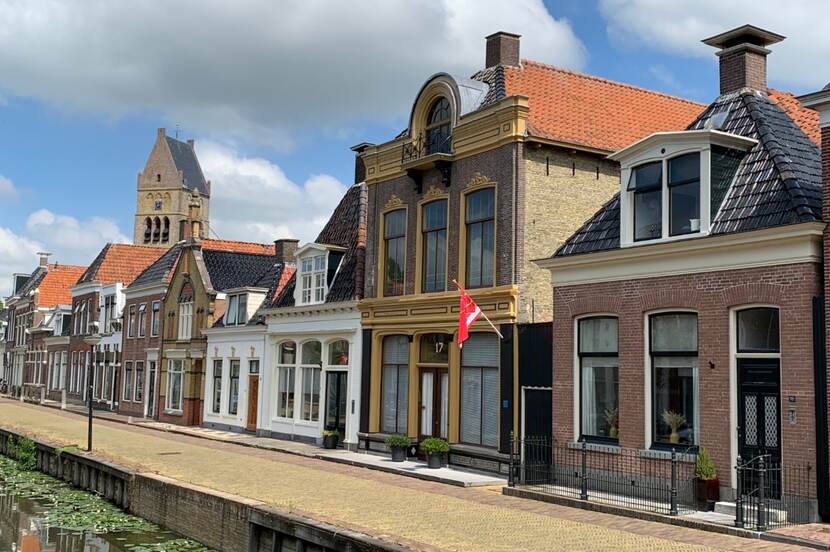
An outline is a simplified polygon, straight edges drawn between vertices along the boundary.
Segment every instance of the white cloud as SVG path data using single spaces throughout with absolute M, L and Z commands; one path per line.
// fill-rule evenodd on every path
M 7 94 L 37 98 L 59 107 L 115 115 L 151 109 L 191 130 L 231 138 L 253 140 L 284 148 L 291 147 L 307 129 L 326 127 L 336 135 L 361 120 L 387 121 L 406 112 L 415 91 L 427 76 L 440 70 L 468 75 L 484 65 L 484 36 L 500 29 L 521 33 L 524 56 L 580 70 L 585 62 L 585 50 L 567 21 L 553 18 L 540 0 L 442 0 L 426 3 L 397 0 L 368 0 L 356 3 L 319 0 L 239 0 L 193 0 L 89 3 L 81 11 L 71 0 L 46 0 L 34 4 L 21 0 L 0 0 L 0 89 Z
M 325 174 L 312 175 L 301 185 L 292 182 L 278 166 L 263 158 L 245 157 L 229 147 L 205 141 L 196 144 L 198 154 L 203 170 L 212 183 L 210 211 L 211 228 L 220 238 L 268 242 L 280 238 L 293 237 L 307 243 L 315 238 L 348 188 L 335 178 Z
M 0 175 L 0 200 L 4 200 L 14 199 L 18 197 L 19 191 L 13 182 L 8 178 Z
M 30 273 L 37 265 L 38 259 L 37 252 L 42 250 L 42 245 L 26 237 L 17 234 L 11 229 L 0 227 L 0 299 L 10 295 L 12 288 L 12 273 Z
M 77 262 L 73 259 L 84 259 L 88 264 L 104 244 L 109 242 L 126 243 L 131 241 L 125 235 L 121 233 L 116 223 L 111 219 L 100 217 L 91 217 L 83 222 L 71 216 L 56 214 L 46 209 L 41 209 L 29 214 L 26 223 L 26 228 L 30 235 L 43 243 L 55 253 L 59 251 L 71 261 L 57 257 L 65 262 Z
M 714 49 L 701 43 L 702 39 L 744 24 L 749 23 L 789 37 L 784 42 L 771 46 L 772 53 L 769 57 L 768 68 L 769 81 L 809 91 L 822 87 L 830 78 L 830 43 L 827 39 L 824 22 L 830 20 L 830 3 L 825 0 L 806 0 L 784 4 L 775 0 L 698 0 L 694 2 L 669 2 L 661 0 L 600 0 L 600 10 L 606 20 L 609 35 L 616 44 L 629 47 L 642 47 L 674 54 L 715 59 Z

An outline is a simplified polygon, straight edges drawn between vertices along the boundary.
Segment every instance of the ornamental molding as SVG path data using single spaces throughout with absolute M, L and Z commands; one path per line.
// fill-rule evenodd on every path
M 424 193 L 423 198 L 428 200 L 432 199 L 443 198 L 447 196 L 447 193 L 433 185 L 431 185 L 429 189 Z
M 387 202 L 384 209 L 390 209 L 400 207 L 403 205 L 403 201 L 397 196 L 393 194 Z
M 466 186 L 468 188 L 472 188 L 488 186 L 495 184 L 488 176 L 483 175 L 479 172 L 475 172 L 468 182 Z

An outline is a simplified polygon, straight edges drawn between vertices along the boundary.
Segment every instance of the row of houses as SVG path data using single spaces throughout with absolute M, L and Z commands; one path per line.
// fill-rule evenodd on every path
M 827 487 L 828 436 L 825 307 L 827 232 L 824 222 L 830 208 L 830 89 L 802 97 L 767 87 L 766 57 L 783 36 L 747 25 L 705 40 L 719 58 L 720 95 L 707 105 L 519 58 L 520 36 L 502 32 L 487 37 L 485 67 L 468 78 L 439 73 L 428 78 L 415 96 L 406 130 L 385 143 L 355 145 L 355 179 L 315 241 L 303 244 L 286 238 L 263 244 L 208 239 L 210 185 L 201 173 L 192 145 L 160 134 L 138 183 L 135 245 L 108 244 L 88 268 L 49 264 L 45 256 L 33 274 L 19 276 L 7 305 L 5 373 L 13 387 L 34 387 L 54 400 L 82 401 L 89 392 L 99 407 L 173 423 L 253 432 L 274 437 L 319 441 L 323 430 L 338 431 L 343 447 L 383 452 L 388 434 L 407 434 L 413 444 L 432 436 L 449 440 L 451 464 L 504 472 L 513 436 L 544 435 L 564 444 L 583 441 L 600 452 L 625 447 L 659 459 L 675 448 L 707 447 L 721 476 L 722 494 L 734 491 L 736 458 L 768 454 L 778 460 L 799 459 L 818 467 L 818 486 Z M 501 332 L 480 321 L 462 349 L 455 345 L 459 310 L 456 284 L 464 287 Z M 104 334 L 93 352 L 83 339 L 92 330 Z

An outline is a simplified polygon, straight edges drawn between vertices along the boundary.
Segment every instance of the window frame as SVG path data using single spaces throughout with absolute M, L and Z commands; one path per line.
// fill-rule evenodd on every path
M 142 338 L 146 336 L 146 319 L 147 303 L 142 303 L 138 306 L 137 315 L 137 337 Z
M 145 364 L 143 360 L 137 360 L 134 365 L 134 373 L 133 398 L 134 402 L 142 402 L 144 398 L 144 370 Z
M 222 358 L 213 358 L 212 370 L 211 405 L 211 414 L 221 415 L 221 408 L 222 402 L 221 398 L 222 392 L 222 387 L 224 359 Z
M 134 320 L 137 310 L 136 304 L 131 304 L 128 309 L 127 332 L 127 338 L 135 338 L 135 327 Z
M 161 315 L 161 300 L 157 300 L 152 302 L 151 311 L 151 324 L 150 337 L 156 337 L 159 335 Z
M 426 111 L 423 134 L 425 155 L 438 154 L 450 154 L 452 151 L 452 133 L 453 105 L 449 98 L 443 95 L 435 97 Z M 447 118 L 432 122 L 433 114 L 440 110 L 445 110 L 447 114 Z M 433 134 L 440 138 L 440 142 L 434 144 L 432 138 Z M 440 107 L 443 103 L 446 103 L 446 108 Z
M 165 395 L 165 410 L 170 413 L 179 414 L 183 413 L 184 389 L 184 382 L 185 372 L 184 359 L 176 359 L 168 358 L 167 385 Z M 175 376 L 181 377 L 181 382 L 179 386 L 178 406 L 172 406 L 172 394 L 171 390 L 173 389 L 172 382 Z M 179 368 L 175 370 L 173 368 L 178 363 Z
M 412 383 L 410 380 L 410 366 L 412 362 L 412 336 L 404 334 L 389 334 L 381 337 L 380 358 L 381 373 L 380 398 L 380 417 L 379 424 L 381 432 L 395 434 L 407 434 L 409 429 L 409 414 L 410 406 L 409 395 Z M 395 427 L 394 431 L 389 431 L 384 426 L 383 414 L 385 405 L 384 384 L 386 367 L 394 367 L 396 372 L 396 395 L 394 408 L 395 414 Z M 407 339 L 407 364 L 391 363 L 388 364 L 384 362 L 384 344 L 385 340 L 392 337 L 402 337 Z M 401 375 L 402 371 L 406 378 L 406 389 L 403 395 L 406 399 L 406 408 L 402 413 L 400 408 L 402 402 Z M 401 428 L 401 421 L 403 421 L 406 427 Z
M 384 297 L 401 296 L 406 294 L 407 259 L 408 209 L 405 205 L 384 211 L 381 215 L 380 234 L 380 242 L 382 245 L 382 255 L 380 255 L 380 268 L 379 273 L 380 277 L 379 296 Z M 394 239 L 396 246 L 396 252 L 402 250 L 403 252 L 403 264 L 399 283 L 397 279 L 390 281 L 387 279 L 387 275 L 389 266 L 389 256 L 390 244 Z M 386 232 L 388 221 L 388 217 L 396 213 L 403 213 L 403 232 L 387 238 Z M 399 248 L 398 243 L 402 244 Z M 401 287 L 397 290 L 397 286 Z
M 122 384 L 122 399 L 127 402 L 133 402 L 133 361 L 126 361 L 124 364 L 124 380 Z M 97 389 L 97 382 L 95 387 Z
M 439 197 L 422 202 L 419 207 L 419 228 L 418 265 L 419 281 L 418 286 L 421 293 L 430 293 L 443 292 L 447 290 L 448 259 L 449 227 L 449 197 Z M 443 231 L 443 260 L 438 263 L 438 243 L 439 237 L 436 237 L 436 249 L 433 255 L 435 259 L 435 275 L 436 285 L 434 289 L 428 289 L 428 259 L 430 255 L 429 246 L 429 237 L 433 234 L 439 234 Z M 444 221 L 443 226 L 432 228 L 428 230 L 425 229 L 427 209 L 438 203 L 444 203 Z M 439 282 L 438 277 L 441 273 L 443 277 Z
M 496 334 L 492 332 L 482 331 L 484 332 L 471 332 L 470 335 L 481 334 L 492 336 L 496 342 L 496 366 L 470 365 L 464 365 L 463 350 L 458 360 L 459 374 L 459 389 L 457 397 L 459 402 L 458 421 L 458 428 L 459 442 L 463 444 L 495 450 L 500 447 L 501 433 L 500 405 L 501 401 L 501 349 L 501 342 Z M 463 433 L 464 416 L 463 411 L 465 386 L 463 384 L 464 373 L 465 369 L 478 371 L 480 384 L 479 411 L 479 442 L 463 441 Z M 484 390 L 484 370 L 496 370 L 496 400 L 494 405 L 496 426 L 495 437 L 496 441 L 494 445 L 484 444 L 484 432 L 483 413 L 486 404 Z
M 229 358 L 228 383 L 228 393 L 227 412 L 229 416 L 234 416 L 238 415 L 240 398 L 240 380 L 241 362 L 239 358 Z M 234 366 L 237 368 L 234 376 Z
M 697 234 L 701 232 L 702 224 L 701 212 L 702 208 L 701 201 L 703 186 L 702 174 L 703 170 L 703 157 L 700 151 L 692 151 L 671 156 L 665 159 L 665 188 L 668 195 L 667 199 L 668 207 L 668 227 L 667 229 L 668 237 L 687 236 Z M 675 188 L 693 183 L 697 181 L 698 221 L 698 231 L 693 231 L 673 233 L 672 225 L 673 221 L 673 192 Z M 671 182 L 670 168 L 671 162 L 690 155 L 698 155 L 698 174 L 696 179 L 686 179 L 675 182 Z
M 298 272 L 299 292 L 296 296 L 300 305 L 308 305 L 321 304 L 325 302 L 328 291 L 328 250 L 323 251 L 319 249 L 315 248 L 303 253 L 298 260 Z M 317 264 L 322 258 L 321 267 Z
M 297 359 L 300 377 L 300 407 L 298 420 L 307 423 L 319 423 L 321 420 L 321 406 L 324 391 L 323 386 L 323 372 L 324 352 L 323 341 L 316 339 L 309 339 L 299 343 Z M 320 346 L 320 355 L 319 364 L 305 363 L 303 356 L 303 350 L 305 346 L 316 342 Z M 311 398 L 309 412 L 309 418 L 305 417 L 306 402 L 305 391 L 306 375 L 310 374 L 311 390 Z M 317 384 L 316 403 L 313 399 L 314 393 L 315 375 Z M 316 408 L 316 418 L 315 415 L 315 406 Z M 297 413 L 295 409 L 295 417 Z
M 497 237 L 498 227 L 496 214 L 498 213 L 498 188 L 493 184 L 489 184 L 464 191 L 461 197 L 461 204 L 462 216 L 460 238 L 460 251 L 462 251 L 463 266 L 459 272 L 459 276 L 463 278 L 464 286 L 468 289 L 482 289 L 496 286 L 498 282 L 497 271 L 498 273 L 497 258 L 498 242 Z M 475 285 L 470 282 L 471 251 L 470 244 L 470 228 L 474 225 L 482 225 L 492 220 L 492 282 L 488 284 L 480 283 Z M 471 196 L 487 191 L 493 194 L 493 208 L 491 217 L 472 220 L 468 217 L 468 201 Z M 483 253 L 483 246 L 480 251 Z M 484 256 L 480 255 L 483 261 Z M 483 274 L 483 270 L 479 271 Z
M 187 341 L 191 339 L 193 335 L 192 318 L 193 320 L 193 311 L 194 301 L 184 301 L 179 303 L 178 304 L 178 328 L 177 341 Z
M 592 313 L 575 318 L 574 345 L 575 366 L 574 375 L 574 399 L 576 420 L 574 424 L 576 440 L 601 444 L 619 445 L 619 409 L 620 405 L 619 382 L 620 377 L 619 354 L 619 332 L 620 318 L 617 314 L 605 313 Z M 585 434 L 583 427 L 583 360 L 585 358 L 617 358 L 617 382 L 616 397 L 618 413 L 617 427 L 618 433 L 617 437 L 590 435 Z M 617 321 L 617 352 L 589 352 L 583 353 L 581 350 L 582 322 L 589 320 L 597 320 L 600 319 L 613 319 Z
M 275 413 L 273 417 L 276 421 L 283 420 L 293 420 L 296 415 L 297 408 L 296 399 L 296 369 L 298 361 L 299 349 L 297 341 L 293 340 L 284 340 L 277 344 L 276 382 L 277 396 Z M 282 361 L 283 347 L 291 343 L 294 347 L 294 354 L 293 363 L 287 363 Z M 283 404 L 283 395 L 285 395 L 285 401 Z M 285 385 L 287 379 L 289 385 Z

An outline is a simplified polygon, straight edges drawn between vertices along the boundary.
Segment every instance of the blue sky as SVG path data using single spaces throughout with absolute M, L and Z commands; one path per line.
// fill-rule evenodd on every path
M 264 241 L 287 235 L 311 240 L 353 175 L 353 143 L 386 141 L 406 125 L 409 107 L 420 83 L 438 70 L 470 74 L 483 64 L 484 36 L 498 29 L 521 33 L 523 56 L 706 102 L 717 96 L 717 62 L 712 50 L 700 44 L 700 39 L 748 21 L 789 36 L 770 56 L 770 85 L 802 93 L 814 90 L 830 79 L 830 47 L 813 21 L 827 21 L 826 2 L 804 2 L 781 15 L 775 2 L 659 2 L 652 0 L 550 1 L 531 0 L 499 1 L 437 0 L 426 3 L 372 0 L 357 3 L 391 28 L 385 33 L 373 32 L 362 17 L 321 1 L 243 2 L 230 14 L 223 2 L 182 1 L 161 24 L 154 16 L 153 2 L 91 8 L 80 18 L 60 0 L 40 5 L 40 19 L 24 16 L 31 7 L 14 0 L 0 0 L 0 26 L 16 30 L 0 39 L 0 296 L 6 293 L 11 272 L 32 270 L 36 249 L 47 248 L 57 261 L 87 263 L 106 241 L 131 237 L 136 174 L 143 166 L 159 126 L 173 134 L 179 122 L 181 139 L 195 137 L 201 160 L 214 184 L 214 226 L 220 237 Z M 204 10 L 198 34 L 188 24 L 194 10 Z M 294 35 L 297 25 L 309 32 Z

